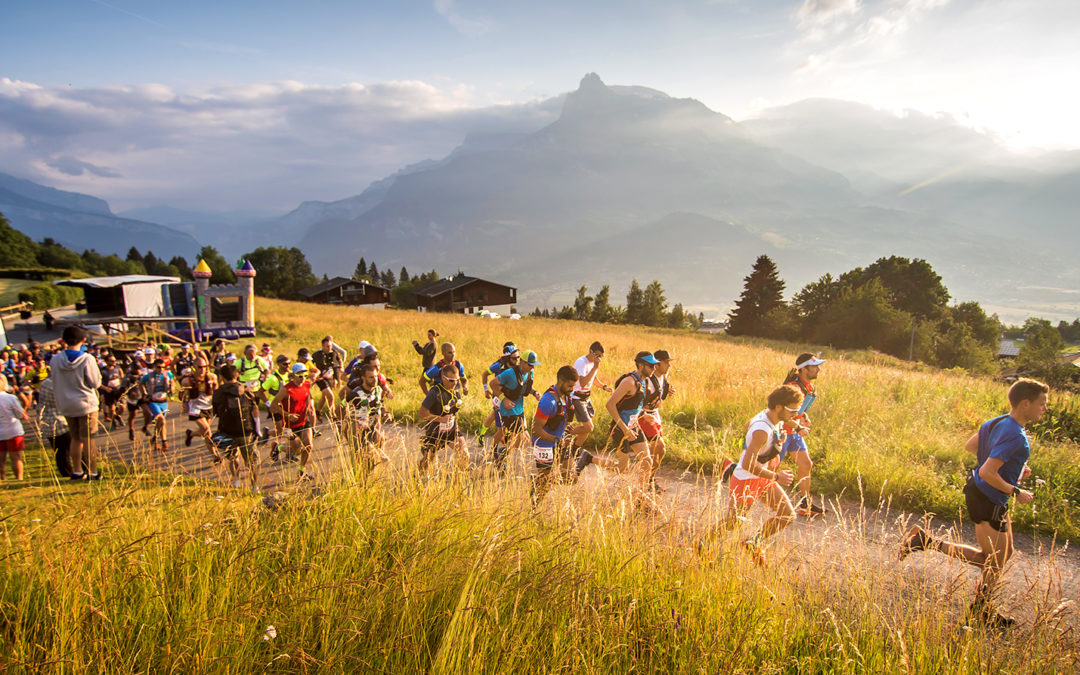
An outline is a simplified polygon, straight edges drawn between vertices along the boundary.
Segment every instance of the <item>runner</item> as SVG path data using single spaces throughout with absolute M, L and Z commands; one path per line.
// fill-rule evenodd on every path
M 102 422 L 109 431 L 121 425 L 123 411 L 122 402 L 124 391 L 122 386 L 124 375 L 124 371 L 118 364 L 116 357 L 110 353 L 105 357 L 103 365 L 100 369 L 102 385 L 98 388 L 101 396 L 101 404 Z
M 1014 552 L 1014 544 L 1011 519 L 1009 512 L 1009 498 L 1015 496 L 1017 503 L 1026 504 L 1033 500 L 1033 494 L 1018 485 L 1031 474 L 1027 462 L 1030 456 L 1030 445 L 1025 426 L 1040 419 L 1046 411 L 1049 387 L 1041 382 L 1021 378 L 1008 391 L 1011 412 L 989 420 L 965 443 L 965 449 L 977 457 L 977 465 L 969 475 L 964 491 L 969 516 L 974 523 L 979 548 L 933 538 L 918 525 L 909 532 L 900 549 L 900 560 L 917 551 L 939 551 L 982 569 L 974 600 L 968 611 L 969 619 L 994 627 L 1011 627 L 1016 621 L 993 610 L 991 603 L 1003 569 Z
M 274 426 L 274 441 L 270 455 L 271 461 L 278 462 L 281 444 L 286 424 L 285 416 L 271 408 L 271 402 L 290 377 L 290 369 L 289 358 L 284 353 L 276 357 L 276 369 L 267 375 L 263 382 L 258 395 L 261 401 L 265 402 L 269 416 Z
M 556 384 L 549 388 L 540 398 L 532 425 L 532 442 L 536 471 L 530 496 L 535 508 L 555 483 L 570 480 L 573 466 L 573 449 L 564 437 L 566 433 L 574 434 L 574 408 L 572 400 L 572 393 L 579 376 L 574 368 L 567 365 L 558 370 Z
M 574 437 L 574 448 L 578 456 L 578 463 L 582 468 L 589 463 L 584 458 L 589 454 L 582 448 L 594 427 L 593 422 L 595 411 L 590 398 L 594 384 L 610 394 L 612 388 L 601 381 L 598 376 L 601 361 L 605 352 L 600 342 L 596 341 L 589 347 L 589 352 L 576 360 L 574 364 L 575 370 L 578 374 L 578 381 L 574 388 L 573 394 L 574 416 L 578 423 Z
M 795 505 L 796 511 L 799 515 L 810 517 L 824 515 L 824 510 L 814 502 L 810 491 L 811 481 L 810 475 L 813 464 L 804 438 L 809 432 L 811 424 L 808 414 L 817 397 L 813 383 L 825 361 L 819 354 L 802 353 L 797 357 L 795 366 L 785 378 L 784 384 L 796 384 L 804 396 L 803 401 L 798 414 L 790 424 L 784 424 L 787 437 L 781 453 L 781 459 L 790 454 L 794 457 L 797 468 L 796 487 L 801 491 L 801 496 Z
M 461 396 L 468 396 L 468 383 L 463 364 L 456 360 L 456 349 L 453 344 L 448 342 L 441 345 L 442 359 L 422 374 L 419 381 L 425 396 L 430 388 L 441 376 L 442 369 L 448 365 L 453 365 L 457 372 L 457 384 L 460 388 Z
M 252 393 L 257 392 L 264 378 L 271 370 L 270 363 L 258 355 L 256 345 L 252 344 L 247 344 L 244 349 L 243 356 L 235 362 L 238 373 L 238 381 Z
M 507 436 L 502 444 L 496 444 L 493 450 L 493 460 L 496 468 L 502 472 L 508 454 L 524 446 L 528 440 L 528 431 L 525 424 L 524 405 L 524 398 L 533 393 L 533 369 L 541 364 L 538 356 L 532 349 L 522 353 L 518 363 L 502 370 L 497 377 L 502 396 L 500 415 L 503 426 L 503 432 Z
M 248 471 L 251 491 L 258 492 L 258 473 L 259 461 L 257 445 L 259 435 L 258 402 L 248 387 L 238 383 L 238 368 L 227 364 L 220 371 L 222 382 L 212 394 L 212 412 L 218 419 L 218 432 L 213 436 L 214 454 L 223 458 L 227 463 L 234 488 L 240 488 L 242 484 L 239 477 L 239 457 L 242 457 Z
M 334 391 L 340 384 L 347 351 L 335 344 L 331 335 L 326 335 L 321 342 L 321 349 L 315 352 L 312 357 L 316 375 L 315 382 L 320 391 L 320 397 L 317 410 L 320 415 L 333 416 Z
M 438 350 L 436 339 L 439 335 L 435 329 L 429 329 L 427 332 L 427 342 L 422 346 L 415 340 L 411 343 L 414 349 L 422 358 L 422 369 L 425 373 L 433 364 Z
M 760 498 L 774 511 L 775 515 L 765 522 L 758 533 L 740 542 L 740 547 L 749 554 L 754 563 L 761 567 L 767 565 L 762 543 L 792 523 L 795 518 L 794 509 L 784 488 L 792 483 L 793 477 L 789 471 L 779 469 L 780 453 L 784 442 L 782 424 L 791 420 L 797 413 L 804 396 L 795 385 L 783 385 L 769 394 L 767 401 L 767 407 L 750 420 L 744 439 L 744 448 L 731 476 L 729 488 L 729 499 L 718 523 L 706 532 L 697 549 L 701 555 L 717 534 L 734 529 L 753 504 Z
M 306 472 L 306 467 L 313 444 L 312 430 L 315 418 L 315 409 L 311 390 L 312 382 L 306 377 L 308 369 L 303 363 L 294 363 L 290 370 L 290 379 L 278 392 L 271 402 L 271 410 L 284 416 L 289 430 L 290 446 L 290 457 L 295 455 L 298 448 L 300 453 L 300 462 L 299 481 L 303 482 L 313 480 L 313 476 Z
M 595 456 L 582 448 L 576 463 L 576 470 L 579 475 L 589 463 L 596 463 L 603 468 L 625 470 L 629 460 L 629 451 L 640 457 L 639 470 L 651 474 L 651 462 L 645 437 L 640 430 L 638 422 L 645 396 L 645 380 L 653 374 L 658 361 L 647 350 L 635 354 L 635 369 L 619 377 L 605 406 L 612 420 L 607 442 L 601 455 Z M 579 407 L 575 405 L 575 416 Z M 609 456 L 613 451 L 616 457 Z
M 359 463 L 363 470 L 370 470 L 376 463 L 389 459 L 380 451 L 384 440 L 382 428 L 382 419 L 385 411 L 382 405 L 382 389 L 378 386 L 377 369 L 373 363 L 364 363 L 354 373 L 354 377 L 341 389 L 340 396 L 346 407 L 348 417 L 354 423 L 350 428 Z
M 183 400 L 189 421 L 195 422 L 199 434 L 203 439 L 205 447 L 216 463 L 222 459 L 212 439 L 210 420 L 213 414 L 213 403 L 214 393 L 218 386 L 218 377 L 210 371 L 208 362 L 204 357 L 200 356 L 179 382 L 183 388 Z M 184 446 L 191 447 L 194 435 L 189 427 L 185 432 Z
M 185 343 L 180 346 L 178 353 L 173 361 L 173 371 L 178 380 L 183 377 L 185 370 L 193 370 L 195 363 L 195 355 L 189 345 Z M 209 358 L 206 363 L 210 363 Z
M 484 439 L 494 424 L 495 431 L 493 442 L 496 446 L 503 442 L 504 435 L 501 414 L 500 386 L 497 377 L 503 370 L 517 363 L 520 359 L 520 351 L 511 340 L 503 344 L 503 355 L 489 366 L 481 375 L 482 384 L 486 398 L 490 399 L 493 408 L 483 422 L 477 439 L 480 446 L 483 447 Z M 489 387 L 489 376 L 496 376 Z
M 658 362 L 654 373 L 646 381 L 646 395 L 643 404 L 643 411 L 639 421 L 639 425 L 649 445 L 650 454 L 653 460 L 651 474 L 646 485 L 655 493 L 660 493 L 664 490 L 656 483 L 655 476 L 666 453 L 666 446 L 659 406 L 676 390 L 668 383 L 667 376 L 670 371 L 672 358 L 667 350 L 658 350 L 653 353 Z
M 135 436 L 134 427 L 134 421 L 136 414 L 141 413 L 143 417 L 143 425 L 142 430 L 144 434 L 148 434 L 150 418 L 149 413 L 145 407 L 145 396 L 141 384 L 142 377 L 146 375 L 152 371 L 144 361 L 143 352 L 140 350 L 133 353 L 130 362 L 126 368 L 122 388 L 128 415 L 127 427 L 129 441 L 134 441 Z
M 168 398 L 173 388 L 173 376 L 171 372 L 166 371 L 163 359 L 154 359 L 152 371 L 142 376 L 140 382 L 144 393 L 145 407 L 150 416 L 153 427 L 151 438 L 151 445 L 153 450 L 159 449 L 164 452 L 168 450 L 168 444 L 166 436 L 165 420 L 168 409 Z
M 214 340 L 210 351 L 211 358 L 210 365 L 215 372 L 219 371 L 221 367 L 227 364 L 229 354 L 226 350 L 225 339 L 219 338 Z
M 436 383 L 428 389 L 418 412 L 418 419 L 425 425 L 420 447 L 422 456 L 416 470 L 421 477 L 425 474 L 429 465 L 434 462 L 438 451 L 445 446 L 450 446 L 455 455 L 458 468 L 463 469 L 468 467 L 469 457 L 464 438 L 459 432 L 456 415 L 462 404 L 462 386 L 460 364 L 453 362 L 442 366 Z

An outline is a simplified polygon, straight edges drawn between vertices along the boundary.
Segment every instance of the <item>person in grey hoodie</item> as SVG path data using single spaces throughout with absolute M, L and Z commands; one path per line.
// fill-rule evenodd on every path
M 92 436 L 97 427 L 99 406 L 98 389 L 101 385 L 101 374 L 95 358 L 84 351 L 86 338 L 86 330 L 79 326 L 68 326 L 63 330 L 62 338 L 65 348 L 53 356 L 50 362 L 51 376 L 54 380 L 54 398 L 57 412 L 66 418 L 71 438 L 69 456 L 72 469 L 71 480 L 82 480 L 88 477 L 82 472 L 84 451 L 90 480 L 100 480 L 100 475 L 97 470 L 97 459 Z

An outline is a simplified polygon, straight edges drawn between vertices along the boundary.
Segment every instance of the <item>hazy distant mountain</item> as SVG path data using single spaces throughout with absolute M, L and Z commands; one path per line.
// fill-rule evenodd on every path
M 77 252 L 92 248 L 103 254 L 115 253 L 124 256 L 132 245 L 142 252 L 152 251 L 159 257 L 167 259 L 175 255 L 190 257 L 198 251 L 200 245 L 188 234 L 153 223 L 113 215 L 105 201 L 86 195 L 58 190 L 0 173 L 0 210 L 14 227 L 37 241 L 49 236 Z
M 443 160 L 414 167 L 377 184 L 358 197 L 329 204 L 306 205 L 292 214 L 295 225 L 310 224 L 301 244 L 317 272 L 349 273 L 361 256 L 394 266 L 485 274 L 519 286 L 522 307 L 569 303 L 577 286 L 610 283 L 619 302 L 631 278 L 663 280 L 671 298 L 698 308 L 729 308 L 755 256 L 763 252 L 775 256 L 791 291 L 827 272 L 839 273 L 890 254 L 926 258 L 941 272 L 956 298 L 1022 297 L 1026 307 L 1044 298 L 1045 292 L 1015 293 L 1015 285 L 1067 286 L 1075 272 L 1055 271 L 1052 283 L 1037 284 L 1041 269 L 1011 273 L 1011 261 L 1038 256 L 1047 266 L 1067 265 L 1067 255 L 1000 223 L 1010 209 L 1047 210 L 1047 223 L 1066 215 L 1046 205 L 1068 199 L 1068 184 L 1048 182 L 1040 193 L 1031 189 L 1045 175 L 1033 169 L 1016 170 L 992 164 L 1003 156 L 984 137 L 933 117 L 894 123 L 867 107 L 836 102 L 812 102 L 773 114 L 775 123 L 740 124 L 692 99 L 678 99 L 642 87 L 608 87 L 592 73 L 566 99 L 559 119 L 536 133 L 493 138 L 471 137 Z M 974 219 L 964 205 L 983 197 L 957 193 L 957 185 L 938 180 L 937 189 L 954 193 L 956 201 L 946 209 L 930 190 L 912 190 L 915 178 L 958 163 L 963 158 L 984 160 L 995 171 L 968 171 L 968 179 L 1023 184 L 1029 201 L 1025 208 L 1019 192 L 993 221 Z M 825 122 L 848 124 L 849 139 Z M 890 159 L 910 165 L 905 172 L 892 170 Z M 839 169 L 858 175 L 858 190 Z
M 230 261 L 259 246 L 283 244 L 287 239 L 279 239 L 276 232 L 264 231 L 263 225 L 280 217 L 279 213 L 252 210 L 221 212 L 206 212 L 186 210 L 162 205 L 126 210 L 116 215 L 158 223 L 189 234 L 202 244 L 213 246 Z M 295 236 L 288 240 L 292 245 L 299 238 Z

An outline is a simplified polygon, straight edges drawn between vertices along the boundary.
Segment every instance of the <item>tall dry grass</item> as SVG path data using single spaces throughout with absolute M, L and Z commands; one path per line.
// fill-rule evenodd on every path
M 299 347 L 317 348 L 326 333 L 351 350 L 361 338 L 378 345 L 385 371 L 396 381 L 393 409 L 398 418 L 413 419 L 422 397 L 417 383 L 421 361 L 410 345 L 413 339 L 424 341 L 427 328 L 433 327 L 456 346 L 472 380 L 471 396 L 462 416 L 465 427 L 476 430 L 489 409 L 479 385 L 480 372 L 499 356 L 503 342 L 513 340 L 520 348 L 536 350 L 544 364 L 535 372 L 539 389 L 551 385 L 558 366 L 574 362 L 597 339 L 607 348 L 600 376 L 609 382 L 631 369 L 635 352 L 665 348 L 676 357 L 670 378 L 678 392 L 663 408 L 670 462 L 710 470 L 723 455 L 737 456 L 747 421 L 763 407 L 767 394 L 782 381 L 802 346 L 659 329 L 528 318 L 519 321 L 491 320 L 472 316 L 361 309 L 257 299 L 258 332 L 280 352 L 294 356 Z M 963 444 L 983 420 L 1007 411 L 1006 387 L 992 380 L 915 365 L 872 352 L 825 350 L 826 364 L 817 383 L 820 397 L 812 412 L 813 430 L 807 440 L 814 460 L 814 489 L 829 494 L 851 494 L 861 489 L 872 500 L 885 499 L 900 507 L 955 518 L 963 517 L 962 485 L 974 458 L 965 454 Z M 1034 529 L 1074 539 L 1080 532 L 1080 448 L 1074 442 L 1038 439 L 1031 462 L 1036 476 L 1044 481 L 1032 506 L 1014 506 L 1014 521 L 1019 529 Z M 600 391 L 595 406 L 599 414 L 591 444 L 602 444 L 609 423 Z

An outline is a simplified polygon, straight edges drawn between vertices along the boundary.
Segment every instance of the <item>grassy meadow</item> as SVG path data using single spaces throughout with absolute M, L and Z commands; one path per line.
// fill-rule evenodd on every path
M 585 489 L 563 489 L 533 513 L 524 479 L 480 480 L 453 474 L 424 481 L 345 475 L 293 493 L 273 508 L 246 492 L 113 464 L 103 484 L 73 485 L 54 476 L 45 450 L 28 448 L 27 482 L 0 485 L 0 672 L 364 673 L 909 672 L 1076 672 L 1080 659 L 1068 612 L 1055 602 L 1025 599 L 1025 625 L 1003 634 L 962 626 L 958 618 L 973 592 L 972 571 L 941 556 L 899 564 L 893 548 L 866 544 L 895 537 L 896 523 L 863 521 L 859 508 L 827 527 L 813 550 L 804 542 L 763 572 L 726 539 L 717 544 L 713 564 L 704 564 L 691 549 L 709 510 L 665 519 L 642 517 Z M 639 349 L 667 348 L 677 359 L 671 378 L 678 391 L 665 405 L 671 462 L 709 474 L 722 454 L 733 455 L 744 426 L 794 358 L 788 346 L 677 332 L 532 319 L 511 321 L 317 306 L 259 299 L 259 335 L 280 353 L 315 347 L 327 332 L 350 349 L 362 338 L 377 344 L 398 396 L 391 404 L 399 418 L 410 418 L 419 404 L 419 358 L 409 345 L 433 326 L 456 345 L 474 383 L 464 424 L 474 427 L 487 409 L 477 377 L 508 338 L 540 354 L 540 387 L 598 338 L 608 350 L 601 377 L 611 383 Z M 922 369 L 868 353 L 826 353 L 811 443 L 818 492 L 886 500 L 959 517 L 963 441 L 981 420 L 1003 409 L 1004 388 L 996 383 Z M 1078 485 L 1074 444 L 1038 442 L 1033 466 L 1051 485 L 1018 518 L 1028 525 L 1072 535 L 1077 522 L 1073 491 Z
M 256 312 L 260 338 L 272 343 L 276 352 L 294 356 L 299 347 L 317 348 L 326 333 L 353 352 L 359 339 L 378 345 L 385 373 L 395 381 L 394 415 L 412 419 L 423 397 L 417 383 L 421 360 L 411 347 L 411 340 L 424 341 L 429 326 L 440 332 L 440 341 L 453 341 L 472 381 L 470 401 L 462 417 L 466 428 L 476 429 L 490 408 L 481 394 L 480 374 L 500 353 L 506 340 L 537 352 L 543 363 L 534 376 L 541 391 L 554 383 L 554 372 L 584 354 L 593 340 L 600 340 L 606 350 L 600 377 L 609 383 L 631 368 L 636 351 L 666 348 L 676 359 L 669 379 L 678 392 L 662 408 L 668 442 L 668 461 L 709 472 L 722 456 L 737 457 L 747 421 L 763 408 L 768 393 L 783 380 L 799 350 L 788 344 L 658 329 L 529 318 L 518 321 L 481 319 L 477 317 L 333 307 L 259 299 Z M 992 380 L 936 370 L 872 352 L 823 351 L 828 361 L 816 382 L 820 397 L 811 413 L 813 429 L 807 440 L 814 462 L 814 491 L 877 502 L 954 519 L 964 518 L 963 484 L 975 458 L 964 452 L 963 444 L 985 419 L 1008 411 L 1005 386 Z M 1051 532 L 1074 540 L 1080 531 L 1080 448 L 1073 442 L 1043 438 L 1033 443 L 1033 475 L 1046 481 L 1031 506 L 1013 506 L 1016 527 Z M 594 396 L 598 417 L 591 443 L 602 444 L 610 420 L 603 410 L 604 392 Z M 1076 404 L 1055 396 L 1052 405 Z

